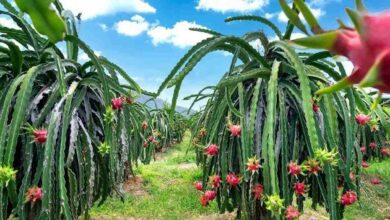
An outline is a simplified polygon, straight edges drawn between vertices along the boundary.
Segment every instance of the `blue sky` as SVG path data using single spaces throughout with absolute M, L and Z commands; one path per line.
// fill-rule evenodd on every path
M 242 35 L 247 31 L 262 30 L 269 34 L 268 29 L 257 23 L 249 22 L 244 22 L 228 24 L 223 23 L 225 18 L 234 15 L 251 14 L 264 16 L 272 20 L 283 30 L 286 24 L 286 18 L 282 16 L 277 0 L 61 0 L 64 5 L 76 14 L 82 12 L 82 21 L 79 28 L 81 38 L 85 41 L 98 53 L 106 57 L 125 69 L 144 89 L 151 91 L 155 91 L 169 72 L 190 47 L 208 36 L 188 31 L 188 27 L 205 27 L 225 34 Z M 210 55 L 199 64 L 184 82 L 181 93 L 181 97 L 194 93 L 207 86 L 216 84 L 223 73 L 227 70 L 231 57 L 219 52 Z M 328 29 L 337 27 L 336 18 L 340 18 L 345 21 L 349 21 L 344 11 L 344 7 L 353 7 L 353 0 L 309 0 L 307 1 L 322 25 Z M 366 4 L 371 12 L 378 12 L 390 8 L 390 0 L 366 0 Z M 171 96 L 171 91 L 165 91 L 160 98 L 168 101 Z M 179 105 L 189 106 L 189 102 L 179 101 Z M 4 25 L 5 19 L 0 17 L 0 23 Z M 86 56 L 81 54 L 81 60 Z M 297 32 L 295 36 L 301 36 Z

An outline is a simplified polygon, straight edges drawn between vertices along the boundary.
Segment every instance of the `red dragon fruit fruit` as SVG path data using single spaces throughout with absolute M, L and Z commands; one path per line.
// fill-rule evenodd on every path
M 216 175 L 212 176 L 210 176 L 209 179 L 209 183 L 212 187 L 213 188 L 217 188 L 219 187 L 221 183 L 221 179 L 220 176 Z
M 285 211 L 285 216 L 286 220 L 298 220 L 300 215 L 300 213 L 297 208 L 294 208 L 296 207 L 290 205 L 290 206 L 287 207 Z
M 43 192 L 41 188 L 36 186 L 34 187 L 29 188 L 27 192 L 26 193 L 26 197 L 25 202 L 27 203 L 29 202 L 34 203 L 41 200 L 43 196 Z
M 290 162 L 288 166 L 288 170 L 290 175 L 292 175 L 296 176 L 300 174 L 301 174 L 302 171 L 300 165 L 296 164 L 298 163 Z
M 305 183 L 303 182 L 298 182 L 294 184 L 294 190 L 297 196 L 303 196 L 305 193 Z
M 211 190 L 207 190 L 204 194 L 209 201 L 211 201 L 215 199 L 217 194 L 216 192 Z
M 199 200 L 202 206 L 205 207 L 209 205 L 209 199 L 203 194 L 200 198 Z
M 147 121 L 143 121 L 141 125 L 142 129 L 144 129 L 144 130 L 148 128 L 148 122 Z
M 255 197 L 257 200 L 261 200 L 263 195 L 264 188 L 262 184 L 258 183 L 253 187 L 252 192 L 253 192 Z
M 38 130 L 33 130 L 33 132 L 34 142 L 43 144 L 44 143 L 46 142 L 47 138 L 47 130 L 45 129 L 36 129 Z
M 320 170 L 321 172 L 321 167 L 319 162 L 315 159 L 309 159 L 311 160 L 307 160 L 305 164 L 306 165 L 305 169 L 309 171 L 310 175 L 311 174 L 317 175 Z
M 355 119 L 358 124 L 362 126 L 366 125 L 370 120 L 370 116 L 362 114 L 359 114 L 355 116 Z
M 219 152 L 219 147 L 217 145 L 213 144 L 211 145 L 209 145 L 205 150 L 206 155 L 211 156 L 217 156 Z
M 374 142 L 371 142 L 369 145 L 369 146 L 373 151 L 375 149 L 376 145 Z
M 247 166 L 247 170 L 253 173 L 257 172 L 260 168 L 261 167 L 260 164 L 260 160 L 256 159 L 256 155 L 255 157 L 248 159 Z
M 229 126 L 229 130 L 230 132 L 232 137 L 240 137 L 241 133 L 241 129 L 240 125 L 231 125 Z
M 364 168 L 368 168 L 369 166 L 369 165 L 366 161 L 362 161 L 362 167 Z
M 123 105 L 123 101 L 122 98 L 114 98 L 113 100 L 112 98 L 111 104 L 113 109 L 115 110 L 119 110 L 121 109 Z
M 354 204 L 357 200 L 357 196 L 356 192 L 352 191 L 348 191 L 344 193 L 341 198 L 341 204 L 344 206 L 346 206 Z
M 233 188 L 239 184 L 240 183 L 240 179 L 235 173 L 231 173 L 229 174 L 228 174 L 226 178 L 226 182 Z
M 295 43 L 312 48 L 327 49 L 336 54 L 345 56 L 355 65 L 352 74 L 338 82 L 334 85 L 320 90 L 316 94 L 322 94 L 336 91 L 347 87 L 353 84 L 359 84 L 363 87 L 373 87 L 378 89 L 382 92 L 390 92 L 390 41 L 387 39 L 390 39 L 390 10 L 382 13 L 373 15 L 374 14 L 363 13 L 359 14 L 353 19 L 357 26 L 357 30 L 345 28 L 335 31 L 329 32 L 306 38 L 294 40 Z
M 388 148 L 382 148 L 381 151 L 381 155 L 384 157 L 389 157 L 390 155 L 390 149 Z
M 378 185 L 381 184 L 381 180 L 380 179 L 375 177 L 376 178 L 372 178 L 370 181 L 370 183 L 374 185 Z
M 196 190 L 201 191 L 203 190 L 203 184 L 199 181 L 198 181 L 194 183 L 194 186 Z
M 315 113 L 318 113 L 320 111 L 320 107 L 316 101 L 313 101 L 313 103 L 312 108 Z
M 361 153 L 364 154 L 368 151 L 367 150 L 365 146 L 361 146 L 360 149 Z

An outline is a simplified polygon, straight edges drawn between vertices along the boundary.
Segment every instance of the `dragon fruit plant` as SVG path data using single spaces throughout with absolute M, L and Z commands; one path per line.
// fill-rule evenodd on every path
M 71 12 L 64 10 L 59 1 L 16 1 L 20 11 L 6 1 L 0 2 L 7 11 L 0 11 L 5 16 L 9 16 L 21 29 L 0 27 L 1 56 L 0 75 L 0 219 L 7 219 L 11 217 L 19 219 L 75 219 L 84 214 L 88 216 L 88 211 L 95 201 L 104 202 L 107 197 L 121 192 L 120 184 L 131 172 L 132 164 L 141 159 L 146 160 L 143 146 L 142 121 L 149 116 L 149 110 L 142 104 L 133 101 L 133 97 L 145 92 L 120 68 L 103 57 L 98 57 L 77 35 L 76 21 Z M 82 63 L 78 62 L 79 51 L 89 55 L 89 61 Z M 54 43 L 60 40 L 65 40 L 66 52 L 62 52 Z M 34 29 L 26 20 L 23 12 L 30 16 Z M 123 77 L 127 83 L 120 83 L 118 76 Z M 53 2 L 56 9 L 48 7 Z
M 388 40 L 390 37 L 390 33 L 387 31 L 390 27 L 390 10 L 376 14 L 372 14 L 367 11 L 362 0 L 356 0 L 357 10 L 349 9 L 345 9 L 352 22 L 355 27 L 349 27 L 339 20 L 340 28 L 336 30 L 328 31 L 323 30 L 316 19 L 302 0 L 295 0 L 294 2 L 297 10 L 302 13 L 304 18 L 310 26 L 314 35 L 304 38 L 291 41 L 302 46 L 318 49 L 324 49 L 330 52 L 324 56 L 343 55 L 353 63 L 354 67 L 352 72 L 340 79 L 333 85 L 321 89 L 316 92 L 318 96 L 340 90 L 351 86 L 355 84 L 362 88 L 367 87 L 373 87 L 379 91 L 378 97 L 373 103 L 370 111 L 367 115 L 363 114 L 356 115 L 356 121 L 359 125 L 359 131 L 367 133 L 361 136 L 368 136 L 370 140 L 363 139 L 362 148 L 363 156 L 367 159 L 372 157 L 381 158 L 388 157 L 389 146 L 386 140 L 379 138 L 382 137 L 374 134 L 379 131 L 378 121 L 384 124 L 385 133 L 388 140 L 390 133 L 390 129 L 386 118 L 388 118 L 387 113 L 381 109 L 375 108 L 379 103 L 382 98 L 382 93 L 386 93 L 390 92 L 390 44 Z M 289 17 L 291 22 L 297 26 L 300 30 L 308 34 L 305 27 L 300 25 L 302 22 L 295 12 L 287 7 L 283 7 L 285 14 Z M 281 5 L 286 5 L 285 0 L 280 0 Z M 370 143 L 372 147 L 367 148 Z M 364 100 L 369 97 L 363 97 Z M 368 124 L 368 128 L 364 126 Z
M 145 104 L 146 105 L 150 102 L 154 103 L 154 108 L 149 109 L 149 121 L 146 120 L 142 122 L 142 135 L 147 139 L 144 143 L 144 147 L 148 150 L 144 153 L 154 155 L 155 151 L 161 152 L 163 148 L 167 148 L 175 144 L 179 143 L 183 140 L 184 134 L 188 127 L 188 123 L 186 117 L 181 114 L 177 112 L 172 113 L 169 107 L 164 104 L 163 108 L 158 108 L 157 104 L 153 98 L 148 100 Z M 143 163 L 149 163 L 151 158 L 152 157 L 148 156 L 144 159 L 140 158 Z
M 259 219 L 285 218 L 296 219 L 304 212 L 304 200 L 311 198 L 313 207 L 324 206 L 329 213 L 331 219 L 342 219 L 344 206 L 354 204 L 359 195 L 360 180 L 359 175 L 362 169 L 362 155 L 360 147 L 373 141 L 382 146 L 387 139 L 386 135 L 388 128 L 387 115 L 380 105 L 369 115 L 370 121 L 359 114 L 369 114 L 373 99 L 361 89 L 350 87 L 340 91 L 318 97 L 315 92 L 331 83 L 345 77 L 346 73 L 341 63 L 328 59 L 329 51 L 307 52 L 296 52 L 294 48 L 287 43 L 297 24 L 290 21 L 284 34 L 267 18 L 255 16 L 240 16 L 226 19 L 227 22 L 250 20 L 262 24 L 258 29 L 270 28 L 279 39 L 273 42 L 261 31 L 250 32 L 241 37 L 227 36 L 211 30 L 197 29 L 193 30 L 210 34 L 211 37 L 195 45 L 176 65 L 161 86 L 159 92 L 168 87 L 175 87 L 172 103 L 174 108 L 183 80 L 206 55 L 215 51 L 226 51 L 233 55 L 231 64 L 217 85 L 205 88 L 198 93 L 187 97 L 195 102 L 209 98 L 202 110 L 192 117 L 192 145 L 197 153 L 198 162 L 203 170 L 203 180 L 201 186 L 198 182 L 196 188 L 202 191 L 199 202 L 204 206 L 216 201 L 221 212 L 236 211 L 238 218 Z M 255 50 L 250 43 L 257 40 L 261 43 L 261 50 Z M 376 131 L 371 130 L 371 120 L 375 120 Z M 209 198 L 210 191 L 215 192 L 217 196 Z M 221 182 L 215 184 L 216 175 Z M 295 3 L 292 8 L 298 8 Z M 283 8 L 289 7 L 286 3 Z
M 293 40 L 294 43 L 311 48 L 328 50 L 331 55 L 341 55 L 346 57 L 353 63 L 354 67 L 353 71 L 333 85 L 329 87 L 323 88 L 316 92 L 317 95 L 333 92 L 347 87 L 356 84 L 362 87 L 372 87 L 378 89 L 380 93 L 379 97 L 381 97 L 381 93 L 386 93 L 390 92 L 390 43 L 388 40 L 390 36 L 388 30 L 390 27 L 390 11 L 386 11 L 378 14 L 372 14 L 367 11 L 362 0 L 356 0 L 357 10 L 349 9 L 345 9 L 352 22 L 355 27 L 349 27 L 339 20 L 340 28 L 332 31 L 324 31 L 303 0 L 294 0 L 297 10 L 301 12 L 315 35 L 304 38 Z M 284 12 L 293 24 L 297 26 L 300 30 L 308 34 L 305 27 L 301 25 L 302 22 L 295 11 L 283 6 Z M 282 5 L 286 5 L 285 0 L 278 0 Z

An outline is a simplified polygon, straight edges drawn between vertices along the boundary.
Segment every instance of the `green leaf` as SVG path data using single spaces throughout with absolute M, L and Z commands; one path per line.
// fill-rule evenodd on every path
M 363 0 L 355 0 L 355 3 L 357 8 L 359 12 L 367 12 L 367 10 L 364 4 Z
M 359 12 L 356 11 L 349 8 L 346 8 L 346 11 L 351 20 L 354 25 L 356 30 L 359 34 L 363 34 L 363 25 L 362 18 Z
M 304 0 L 294 0 L 294 2 L 297 7 L 301 12 L 304 17 L 311 28 L 312 32 L 317 34 L 323 32 L 323 31 L 314 15 L 313 14 L 310 9 L 305 3 Z
M 271 28 L 278 37 L 281 40 L 283 37 L 281 32 L 278 27 L 269 20 L 263 17 L 250 15 L 245 15 L 241 16 L 236 16 L 225 19 L 225 22 L 240 21 L 256 21 L 266 25 Z
M 299 17 L 299 15 L 292 9 L 290 7 L 285 0 L 279 0 L 279 3 L 283 11 L 291 23 L 301 30 L 303 32 L 308 35 L 308 34 L 307 30 L 305 26 Z
M 50 6 L 53 0 L 15 0 L 16 3 L 21 10 L 22 11 L 27 13 L 30 17 L 36 30 L 40 33 L 47 36 L 52 43 L 55 43 L 64 39 L 65 35 L 65 30 L 66 30 L 64 21 L 62 19 Z
M 292 42 L 301 46 L 307 47 L 309 48 L 320 49 L 333 50 L 334 45 L 336 41 L 338 33 L 340 33 L 338 31 L 334 31 L 332 32 L 327 32 L 325 33 L 303 38 L 296 39 L 292 41 Z

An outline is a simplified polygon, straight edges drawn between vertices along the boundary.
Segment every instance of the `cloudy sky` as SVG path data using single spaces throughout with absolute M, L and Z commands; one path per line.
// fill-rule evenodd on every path
M 260 15 L 272 20 L 284 31 L 287 19 L 283 14 L 276 0 L 61 0 L 64 6 L 69 9 L 75 14 L 82 13 L 82 20 L 79 27 L 81 38 L 89 44 L 94 50 L 121 66 L 146 90 L 155 91 L 169 72 L 190 47 L 209 35 L 188 30 L 193 27 L 209 28 L 225 34 L 231 34 L 240 36 L 249 31 L 260 30 L 270 33 L 268 29 L 257 23 L 250 22 L 225 24 L 224 19 L 229 16 L 247 14 Z M 194 93 L 206 86 L 214 85 L 228 68 L 228 64 L 231 57 L 217 52 L 210 55 L 199 64 L 185 81 L 181 93 L 181 97 Z M 353 0 L 307 0 L 312 10 L 323 26 L 329 29 L 337 27 L 336 17 L 348 22 L 347 16 L 344 11 L 344 7 L 353 7 Z M 390 8 L 390 0 L 365 0 L 366 4 L 371 12 L 379 12 Z M 166 91 L 160 98 L 170 101 L 171 91 Z M 5 18 L 0 16 L 0 24 L 7 25 L 13 25 Z M 179 105 L 190 106 L 189 102 L 179 101 Z M 294 36 L 302 36 L 297 31 Z M 85 55 L 81 54 L 81 59 L 85 59 Z

